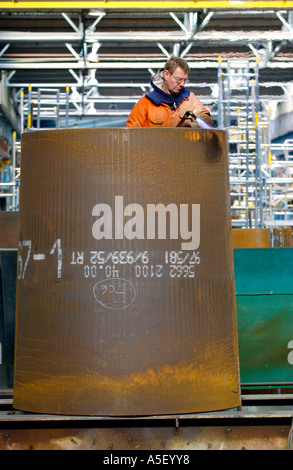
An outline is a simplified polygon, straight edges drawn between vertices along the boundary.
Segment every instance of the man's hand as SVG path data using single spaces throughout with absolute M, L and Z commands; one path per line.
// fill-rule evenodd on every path
M 199 104 L 193 111 L 193 115 L 194 113 L 197 117 L 198 114 L 209 114 L 210 112 L 209 107 L 207 106 L 205 106 L 201 104 Z

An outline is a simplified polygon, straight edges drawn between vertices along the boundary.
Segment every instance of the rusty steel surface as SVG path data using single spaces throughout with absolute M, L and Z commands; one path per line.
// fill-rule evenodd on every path
M 288 445 L 288 436 L 290 432 L 290 427 L 287 423 L 269 424 L 248 424 L 238 425 L 228 423 L 204 426 L 176 426 L 175 423 L 163 426 L 121 427 L 110 426 L 100 427 L 47 427 L 33 427 L 25 426 L 20 429 L 11 427 L 0 430 L 0 450 L 103 450 L 108 451 L 107 456 L 114 455 L 116 450 L 130 451 L 129 455 L 137 455 L 135 451 L 147 450 L 168 451 L 173 450 L 181 453 L 185 451 L 200 450 L 292 450 Z
M 10 212 L 0 211 L 0 249 L 17 249 L 19 237 L 19 231 L 18 222 L 19 212 Z
M 18 284 L 15 362 L 14 408 L 26 411 L 59 414 L 107 415 L 115 416 L 185 413 L 233 408 L 240 404 L 236 310 L 230 213 L 226 132 L 213 130 L 175 129 L 76 129 L 70 130 L 31 132 L 23 135 L 20 206 L 20 241 L 18 259 Z M 160 215 L 153 213 L 155 206 Z
M 273 228 L 272 231 L 269 229 L 233 229 L 232 234 L 233 248 L 252 248 L 257 247 L 261 248 L 280 247 L 293 247 L 292 228 Z

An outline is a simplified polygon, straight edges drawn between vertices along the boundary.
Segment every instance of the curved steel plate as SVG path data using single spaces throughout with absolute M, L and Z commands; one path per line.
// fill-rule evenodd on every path
M 15 367 L 14 407 L 22 410 L 49 413 L 96 415 L 143 415 L 185 413 L 231 408 L 239 405 L 239 377 L 233 261 L 230 216 L 226 133 L 222 131 L 183 129 L 91 129 L 31 132 L 23 135 L 20 213 L 20 239 L 18 259 L 18 296 Z

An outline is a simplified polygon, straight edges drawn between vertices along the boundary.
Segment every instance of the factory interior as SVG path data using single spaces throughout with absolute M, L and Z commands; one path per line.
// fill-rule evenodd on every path
M 293 442 L 293 1 L 164 0 L 36 1 L 0 1 L 0 450 L 98 450 L 130 456 L 140 451 L 156 452 L 182 461 L 194 450 L 292 450 Z M 129 128 L 125 125 L 134 105 L 152 90 L 151 80 L 172 56 L 185 58 L 190 68 L 186 86 L 210 111 L 213 128 Z M 165 210 L 165 227 L 156 238 L 149 226 L 153 221 L 151 211 L 156 204 Z

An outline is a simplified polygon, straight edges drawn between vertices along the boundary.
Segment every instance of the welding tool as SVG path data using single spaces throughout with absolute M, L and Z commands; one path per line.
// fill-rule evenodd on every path
M 213 126 L 211 125 L 213 122 L 209 115 L 201 114 L 197 116 L 193 113 L 195 112 L 188 111 L 187 110 L 183 117 L 177 125 L 176 127 L 181 127 L 186 119 L 190 118 L 190 117 L 194 119 L 195 120 L 191 122 L 191 127 L 195 127 L 209 129 L 213 129 Z M 200 118 L 199 116 L 205 117 L 206 119 L 208 116 L 211 122 L 210 124 L 204 119 Z M 193 124 L 196 123 L 195 125 Z
M 187 118 L 188 119 L 190 117 L 194 118 L 195 121 L 196 119 L 196 115 L 192 112 L 190 111 L 186 111 L 184 115 L 180 121 L 177 125 L 176 127 L 181 127 Z

